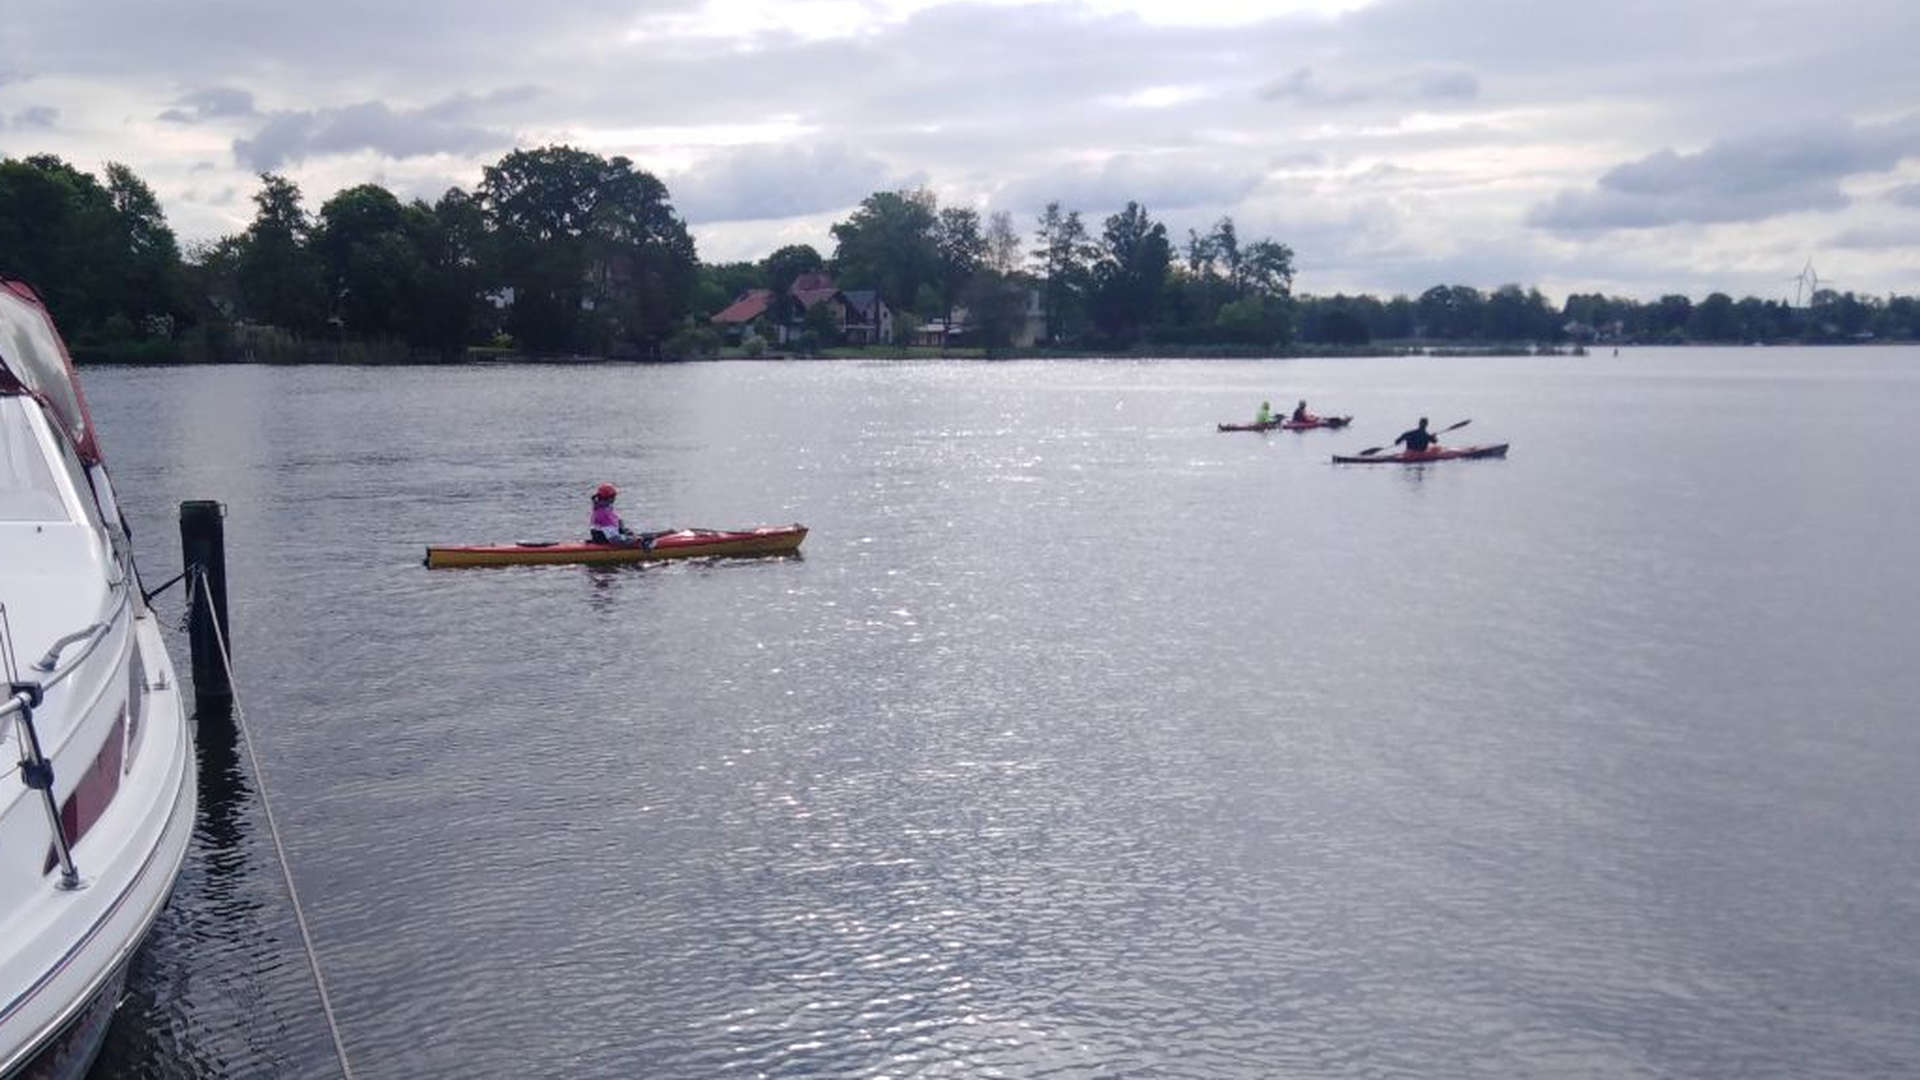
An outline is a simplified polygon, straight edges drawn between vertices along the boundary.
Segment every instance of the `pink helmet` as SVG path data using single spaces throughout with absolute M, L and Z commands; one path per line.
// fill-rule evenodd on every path
M 617 495 L 617 490 L 611 483 L 601 483 L 594 492 L 594 498 L 600 499 L 613 500 Z

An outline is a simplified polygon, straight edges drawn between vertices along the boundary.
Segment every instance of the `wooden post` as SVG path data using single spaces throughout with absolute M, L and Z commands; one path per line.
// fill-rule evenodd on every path
M 200 571 L 192 580 L 197 596 L 189 611 L 188 628 L 196 701 L 203 704 L 228 702 L 232 695 L 227 662 L 231 654 L 222 655 L 221 642 L 231 645 L 228 616 L 223 517 L 225 507 L 213 500 L 193 500 L 180 503 L 180 522 L 183 562 L 191 575 L 197 566 Z

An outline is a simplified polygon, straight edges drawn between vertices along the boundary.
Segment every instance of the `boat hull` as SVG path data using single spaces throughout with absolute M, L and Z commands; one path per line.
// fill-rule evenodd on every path
M 128 964 L 170 898 L 190 843 L 197 799 L 193 738 L 177 676 L 165 652 L 156 614 L 145 610 L 134 621 L 133 629 L 145 667 L 144 734 L 139 753 L 104 814 L 72 851 L 87 887 L 70 893 L 53 889 L 57 875 L 47 872 L 41 940 L 68 943 L 63 953 L 9 1001 L 0 994 L 0 1079 L 39 1080 L 82 1076 L 99 1050 L 118 1003 Z M 83 770 L 68 768 L 63 775 L 73 776 Z M 115 682 L 128 676 L 116 671 Z
M 567 564 L 613 565 L 691 558 L 733 558 L 789 555 L 796 552 L 809 531 L 801 524 L 766 526 L 746 530 L 681 529 L 657 535 L 650 547 L 587 543 L 522 543 L 503 545 L 429 546 L 425 562 L 429 568 L 519 565 Z
M 1490 445 L 1430 450 L 1417 454 L 1407 453 L 1355 456 L 1333 455 L 1332 461 L 1337 464 L 1401 464 L 1416 465 L 1440 461 L 1483 458 L 1504 458 L 1510 444 L 1494 444 Z

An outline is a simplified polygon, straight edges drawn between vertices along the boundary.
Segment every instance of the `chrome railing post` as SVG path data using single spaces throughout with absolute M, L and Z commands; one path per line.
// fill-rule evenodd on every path
M 20 769 L 22 779 L 26 786 L 39 791 L 48 816 L 61 875 L 60 888 L 67 890 L 80 889 L 83 885 L 73 860 L 70 846 L 65 834 L 58 805 L 53 794 L 53 768 L 42 752 L 33 720 L 33 709 L 43 702 L 42 684 L 31 682 L 14 682 L 9 685 L 9 697 L 18 707 L 18 723 L 22 732 Z

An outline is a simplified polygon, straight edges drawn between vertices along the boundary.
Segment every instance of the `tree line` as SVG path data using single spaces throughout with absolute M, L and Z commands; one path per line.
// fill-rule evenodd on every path
M 1291 248 L 1268 238 L 1243 242 L 1230 216 L 1203 233 L 1193 230 L 1178 248 L 1166 227 L 1135 201 L 1101 221 L 1097 236 L 1081 211 L 1049 202 L 1025 238 L 1009 212 L 983 216 L 971 207 L 941 207 L 932 192 L 922 189 L 875 192 L 829 231 L 835 245 L 830 258 L 808 245 L 784 246 L 761 261 L 704 266 L 696 309 L 716 309 L 748 288 L 767 288 L 779 297 L 799 274 L 825 270 L 842 289 L 873 289 L 896 315 L 896 324 L 964 322 L 974 343 L 993 349 L 1010 344 L 1020 323 L 1037 314 L 1042 344 L 1082 349 L 1128 349 L 1143 343 L 1179 346 L 1229 344 L 1268 347 L 1285 344 L 1290 336 Z
M 436 202 L 404 201 L 376 183 L 346 188 L 309 214 L 298 186 L 285 177 L 263 172 L 247 229 L 182 254 L 149 189 L 123 165 L 108 165 L 106 186 L 50 155 L 0 161 L 0 273 L 26 280 L 42 293 L 77 352 L 107 359 L 241 359 L 274 343 L 372 342 L 449 355 L 502 340 L 533 352 L 658 356 L 687 325 L 698 266 L 693 241 L 661 182 L 622 157 L 606 158 L 565 146 L 513 151 L 485 169 L 477 190 L 448 189 Z
M 663 182 L 624 159 L 556 146 L 512 151 L 484 169 L 476 189 L 449 188 L 437 201 L 404 201 L 377 183 L 342 189 L 310 213 L 292 180 L 263 172 L 245 231 L 182 251 L 150 188 L 125 165 L 108 163 L 102 180 L 48 154 L 0 161 L 0 273 L 35 285 L 82 358 L 158 361 L 376 356 L 345 345 L 382 345 L 381 357 L 455 356 L 489 345 L 523 351 L 659 358 L 710 354 L 720 343 L 706 320 L 749 288 L 767 288 L 781 298 L 801 274 L 827 272 L 839 288 L 875 290 L 905 328 L 926 320 L 966 326 L 976 344 L 1003 349 L 1028 324 L 1043 326 L 1038 350 L 1272 350 L 1385 343 L 1728 342 L 1911 340 L 1920 337 L 1920 305 L 1910 296 L 1873 297 L 1820 289 L 1803 305 L 1714 292 L 1697 304 L 1680 294 L 1649 301 L 1576 293 L 1555 307 L 1536 289 L 1436 285 L 1418 296 L 1294 296 L 1294 251 L 1272 238 L 1243 239 L 1230 216 L 1178 239 L 1136 201 L 1095 223 L 1081 211 L 1050 202 L 1024 230 L 1008 213 L 942 206 L 927 189 L 873 192 L 832 228 L 829 256 L 807 245 L 786 246 L 755 262 L 703 264 Z M 805 327 L 807 343 L 833 344 L 833 320 L 779 303 L 771 315 Z

